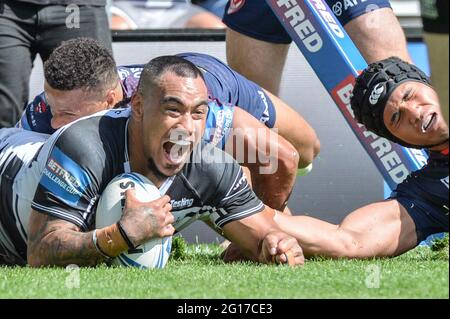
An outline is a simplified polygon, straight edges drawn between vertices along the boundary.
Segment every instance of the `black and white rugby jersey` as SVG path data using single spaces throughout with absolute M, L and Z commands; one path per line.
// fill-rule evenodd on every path
M 36 161 L 36 156 L 46 140 L 50 135 L 46 135 L 14 128 L 0 130 L 0 194 L 1 198 L 0 205 L 0 251 L 5 255 L 3 259 L 15 260 L 18 264 L 24 264 L 26 259 L 26 246 L 28 222 L 29 216 L 31 212 L 31 202 L 34 196 L 37 185 L 39 181 L 42 168 L 39 168 Z M 0 255 L 0 262 L 2 258 Z
M 95 114 L 64 127 L 53 135 L 39 154 L 38 161 L 45 163 L 32 205 L 33 210 L 74 223 L 84 231 L 95 228 L 95 207 L 102 193 L 110 181 L 116 176 L 130 171 L 128 162 L 127 125 L 130 114 L 130 109 L 118 109 Z M 201 142 L 194 150 L 181 172 L 167 180 L 160 188 L 161 194 L 170 195 L 175 220 L 174 226 L 178 232 L 198 219 L 210 219 L 219 228 L 232 221 L 238 220 L 262 211 L 264 206 L 251 189 L 241 168 L 232 157 L 210 144 Z

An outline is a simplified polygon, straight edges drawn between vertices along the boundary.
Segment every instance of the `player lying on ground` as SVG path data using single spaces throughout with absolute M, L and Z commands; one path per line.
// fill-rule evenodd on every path
M 283 230 L 296 237 L 307 256 L 319 255 L 333 257 L 364 258 L 394 256 L 401 254 L 415 247 L 423 240 L 431 234 L 449 231 L 449 156 L 449 130 L 441 111 L 438 97 L 425 74 L 416 67 L 395 57 L 371 64 L 358 78 L 353 93 L 351 105 L 357 119 L 374 133 L 407 147 L 429 149 L 429 159 L 427 165 L 421 169 L 410 174 L 393 192 L 387 200 L 371 204 L 358 209 L 348 215 L 339 226 L 306 216 L 287 216 L 277 213 L 274 218 Z M 239 256 L 238 251 L 231 245 L 224 255 L 225 260 L 236 260 Z
M 190 61 L 202 70 L 207 84 L 210 100 L 205 140 L 226 149 L 245 166 L 250 170 L 255 192 L 268 205 L 277 209 L 283 209 L 295 182 L 297 165 L 299 169 L 308 166 L 319 152 L 320 144 L 314 130 L 299 114 L 278 98 L 272 95 L 254 83 L 244 78 L 213 57 L 196 53 L 183 53 L 178 55 Z M 105 51 L 98 60 L 91 56 L 105 50 L 92 40 L 86 39 L 76 39 L 65 43 L 56 50 L 45 65 L 45 92 L 36 97 L 33 102 L 28 105 L 20 122 L 21 127 L 38 132 L 51 134 L 58 128 L 78 118 L 112 107 L 120 100 L 124 107 L 135 92 L 143 65 L 123 66 L 118 68 L 119 80 L 116 73 L 111 72 L 111 62 Z M 243 145 L 245 154 L 261 154 L 254 159 L 239 153 L 236 146 L 240 141 Z M 261 174 L 261 169 L 271 164 L 278 168 L 269 174 Z M 86 89 L 86 83 L 100 88 L 89 93 Z M 79 74 L 79 80 L 73 80 L 73 74 Z M 96 75 L 91 73 L 91 68 L 98 70 Z M 279 134 L 266 128 L 276 128 Z M 258 134 L 265 138 L 258 140 Z M 95 63 L 85 61 L 101 61 Z
M 274 94 L 278 94 L 281 78 L 291 39 L 265 0 L 250 0 L 244 1 L 230 0 L 224 15 L 224 23 L 228 26 L 226 38 L 227 60 L 229 65 L 238 72 L 267 89 Z M 326 2 L 351 38 L 368 63 L 384 59 L 390 56 L 398 56 L 410 62 L 404 33 L 392 9 L 388 0 L 325 0 L 318 1 L 319 2 Z M 277 3 L 288 8 L 294 7 L 296 1 L 284 0 Z M 313 32 L 306 25 L 305 32 Z
M 169 236 L 199 219 L 211 221 L 255 261 L 266 263 L 273 263 L 273 256 L 280 263 L 288 262 L 286 254 L 291 255 L 289 263 L 300 264 L 304 261 L 301 249 L 295 238 L 282 232 L 272 218 L 273 210 L 265 206 L 257 197 L 247 183 L 241 167 L 232 158 L 213 146 L 201 140 L 205 128 L 208 109 L 208 94 L 202 73 L 191 62 L 175 56 L 156 58 L 148 63 L 142 73 L 137 92 L 132 98 L 131 108 L 110 110 L 87 117 L 66 126 L 51 136 L 41 148 L 38 143 L 28 143 L 38 149 L 36 156 L 21 155 L 28 158 L 25 166 L 19 157 L 8 156 L 8 164 L 2 166 L 3 174 L 13 175 L 18 168 L 27 175 L 16 179 L 19 183 L 26 179 L 28 188 L 38 184 L 32 204 L 32 211 L 27 224 L 9 223 L 7 228 L 3 225 L 2 236 L 6 243 L 1 245 L 13 250 L 7 252 L 18 260 L 24 252 L 14 251 L 15 247 L 25 247 L 28 263 L 32 266 L 57 265 L 94 265 L 139 245 L 152 238 Z M 95 205 L 106 186 L 116 176 L 130 170 L 148 177 L 166 195 L 158 200 L 146 203 L 137 202 L 132 191 L 127 191 L 124 212 L 119 224 L 95 230 Z M 180 201 L 184 198 L 189 199 L 186 206 L 171 207 L 170 200 Z M 28 212 L 5 211 L 10 221 Z M 27 246 L 22 239 L 10 236 L 27 230 Z M 43 138 L 37 133 L 20 131 L 27 137 Z M 27 209 L 26 203 L 18 203 L 12 208 Z M 17 193 L 19 198 L 28 191 L 24 189 Z M 94 233 L 99 240 L 94 246 Z M 11 147 L 6 142 L 4 148 Z

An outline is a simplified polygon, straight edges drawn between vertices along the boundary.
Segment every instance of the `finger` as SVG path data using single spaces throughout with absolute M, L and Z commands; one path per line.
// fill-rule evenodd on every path
M 292 267 L 296 265 L 296 259 L 294 253 L 291 251 L 287 251 L 287 252 L 283 254 L 286 260 L 285 263 Z
M 303 265 L 305 262 L 303 251 L 301 247 L 296 239 L 292 237 L 287 237 L 280 241 L 278 248 L 278 252 L 281 256 L 280 258 L 283 263 L 287 263 L 291 266 L 299 264 L 299 265 Z
M 287 264 L 292 267 L 295 266 L 300 265 L 304 265 L 305 263 L 305 258 L 301 248 L 297 250 L 291 250 L 283 254 L 282 254 L 280 258 L 282 259 L 283 263 Z
M 173 214 L 169 212 L 170 213 L 166 214 L 165 221 L 166 226 L 168 224 L 173 224 L 175 222 L 175 218 Z
M 170 224 L 166 226 L 165 226 L 160 233 L 160 237 L 168 237 L 173 235 L 175 231 L 175 228 Z
M 283 254 L 273 255 L 271 261 L 272 259 L 272 263 L 279 264 L 285 264 L 287 259 L 286 258 L 284 254 L 283 252 Z
M 172 205 L 169 203 L 167 203 L 163 208 L 164 211 L 167 212 L 171 212 L 172 210 Z
M 298 246 L 298 243 L 296 239 L 292 237 L 289 236 L 282 239 L 278 242 L 277 249 L 277 253 L 282 254 L 288 251 L 293 249 L 294 247 Z
M 136 191 L 134 187 L 133 188 L 127 189 L 125 193 L 125 199 L 128 200 L 128 199 L 132 200 L 136 200 Z
M 288 255 L 287 257 L 286 253 L 281 253 L 283 254 L 279 254 L 275 256 L 275 259 L 277 263 L 282 264 L 286 264 L 288 261 Z
M 292 251 L 288 251 L 288 252 L 272 256 L 272 262 L 278 264 L 284 264 L 288 265 L 292 267 L 297 265 L 297 264 L 303 264 L 304 262 L 304 258 L 302 263 L 302 260 L 299 258 L 303 256 L 301 253 L 301 256 L 297 256 L 297 254 Z
M 268 235 L 265 239 L 263 243 L 264 246 L 271 256 L 273 256 L 277 254 L 277 248 L 279 239 L 276 236 Z
M 300 255 L 295 258 L 297 265 L 304 265 L 305 263 L 305 258 L 303 253 L 300 254 Z
M 278 264 L 286 264 L 290 266 L 295 266 L 296 264 L 296 260 L 294 254 L 291 252 L 288 252 L 284 253 L 272 256 L 272 262 Z

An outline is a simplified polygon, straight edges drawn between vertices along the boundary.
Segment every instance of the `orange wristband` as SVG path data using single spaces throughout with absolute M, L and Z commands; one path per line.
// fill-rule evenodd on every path
M 96 230 L 97 244 L 99 249 L 107 255 L 111 257 L 116 257 L 123 252 L 128 250 L 129 248 L 127 243 L 121 234 L 117 224 L 113 224 L 113 225 Z

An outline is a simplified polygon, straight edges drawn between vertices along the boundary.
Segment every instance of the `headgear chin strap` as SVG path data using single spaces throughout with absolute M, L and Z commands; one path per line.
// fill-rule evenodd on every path
M 357 77 L 351 100 L 351 106 L 357 121 L 365 125 L 366 128 L 380 136 L 386 138 L 403 146 L 415 148 L 428 148 L 438 145 L 412 145 L 394 136 L 387 128 L 384 122 L 383 115 L 386 104 L 393 91 L 402 83 L 408 81 L 415 81 L 430 85 L 429 78 L 419 68 L 396 57 L 391 57 L 371 64 Z

